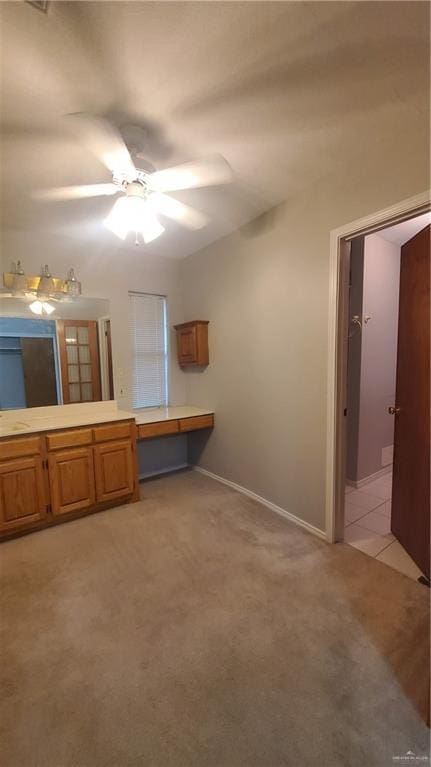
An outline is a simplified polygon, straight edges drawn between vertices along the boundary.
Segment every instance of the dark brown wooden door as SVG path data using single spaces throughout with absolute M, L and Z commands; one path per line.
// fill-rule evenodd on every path
M 93 321 L 79 320 L 58 320 L 57 324 L 59 344 L 62 380 L 63 400 L 65 404 L 76 402 L 97 401 L 101 400 L 100 368 L 98 342 L 97 323 Z
M 56 377 L 54 351 L 52 338 L 41 338 L 21 337 L 22 360 L 27 408 L 58 404 L 56 382 Z
M 401 248 L 401 258 L 397 366 L 393 485 L 391 527 L 393 533 L 428 578 L 430 573 L 430 261 L 430 225 L 420 232 Z

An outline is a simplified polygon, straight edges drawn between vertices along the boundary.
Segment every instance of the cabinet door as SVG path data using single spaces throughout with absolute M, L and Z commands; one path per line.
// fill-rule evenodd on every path
M 83 447 L 53 452 L 49 456 L 49 475 L 52 511 L 54 515 L 61 515 L 91 507 L 96 502 L 93 451 L 91 447 Z
M 179 364 L 194 363 L 197 361 L 197 343 L 196 326 L 184 328 L 177 331 L 177 347 Z
M 121 440 L 94 446 L 95 460 L 95 468 L 97 499 L 99 503 L 130 495 L 134 492 L 134 460 L 131 440 Z
M 0 463 L 0 530 L 5 531 L 20 528 L 34 523 L 44 519 L 46 515 L 46 505 L 42 459 L 38 455 L 25 458 L 21 458 Z

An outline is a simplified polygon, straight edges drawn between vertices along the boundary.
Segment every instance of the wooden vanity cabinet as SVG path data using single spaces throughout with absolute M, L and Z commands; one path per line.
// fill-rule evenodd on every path
M 209 364 L 208 334 L 208 321 L 192 321 L 173 326 L 176 331 L 178 363 L 182 368 L 190 365 L 201 366 L 205 366 Z
M 136 460 L 136 427 L 133 421 L 117 422 L 55 431 L 25 438 L 16 438 L 0 441 L 0 535 L 17 533 L 27 529 L 36 529 L 72 515 L 93 511 L 139 499 L 139 491 Z

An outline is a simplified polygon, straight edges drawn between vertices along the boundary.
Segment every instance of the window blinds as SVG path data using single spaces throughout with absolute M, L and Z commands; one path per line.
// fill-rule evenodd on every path
M 132 381 L 132 402 L 134 408 L 165 406 L 168 402 L 168 371 L 166 298 L 162 296 L 131 292 L 129 296 L 130 312 L 130 327 L 132 342 L 133 358 Z

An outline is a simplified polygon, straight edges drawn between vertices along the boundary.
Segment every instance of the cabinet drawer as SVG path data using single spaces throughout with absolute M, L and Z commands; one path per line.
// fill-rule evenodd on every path
M 204 415 L 202 416 L 198 416 L 182 419 L 179 420 L 179 428 L 180 432 L 184 432 L 213 427 L 214 423 L 214 419 L 213 415 Z
M 79 429 L 55 432 L 47 435 L 47 444 L 48 450 L 61 449 L 69 447 L 74 447 L 84 445 L 91 444 L 92 440 L 92 428 L 86 428 L 84 429 Z
M 138 430 L 138 439 L 142 439 L 160 436 L 177 433 L 179 430 L 178 420 L 172 420 L 168 421 L 139 425 Z
M 103 442 L 116 439 L 123 439 L 131 436 L 131 426 L 130 422 L 122 422 L 118 423 L 114 423 L 98 426 L 93 429 L 94 439 L 95 442 Z
M 40 439 L 39 435 L 34 437 L 16 438 L 0 442 L 0 460 L 18 458 L 23 456 L 36 455 L 40 453 Z

